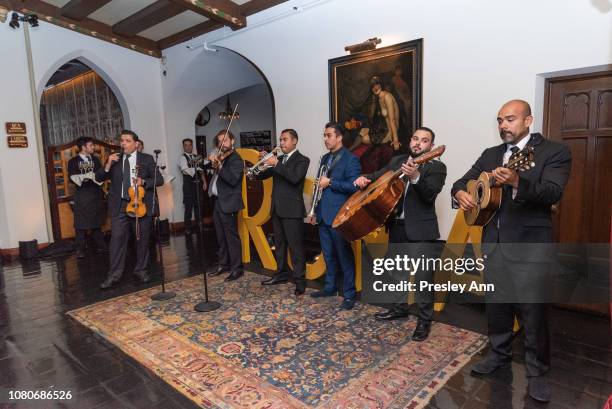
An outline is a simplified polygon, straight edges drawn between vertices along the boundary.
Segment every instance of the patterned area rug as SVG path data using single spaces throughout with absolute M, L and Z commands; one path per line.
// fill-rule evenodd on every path
M 378 322 L 372 317 L 380 308 L 359 303 L 350 311 L 339 310 L 340 298 L 314 299 L 306 295 L 297 300 L 290 285 L 266 287 L 260 285 L 262 276 L 247 272 L 242 279 L 226 284 L 221 276 L 209 280 L 210 299 L 223 302 L 221 309 L 211 313 L 196 313 L 192 307 L 202 299 L 202 276 L 192 277 L 169 284 L 169 290 L 177 292 L 177 298 L 164 302 L 152 302 L 149 297 L 159 288 L 148 289 L 69 312 L 72 317 L 110 341 L 203 408 L 422 408 L 435 392 L 485 344 L 486 338 L 476 333 L 435 322 L 427 342 L 417 343 L 409 339 L 415 324 L 415 319 L 398 322 Z

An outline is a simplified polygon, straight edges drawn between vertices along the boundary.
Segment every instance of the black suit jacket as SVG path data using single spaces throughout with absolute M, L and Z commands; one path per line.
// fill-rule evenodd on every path
M 216 183 L 217 185 L 218 200 L 216 205 L 220 206 L 220 210 L 224 213 L 233 213 L 242 210 L 244 207 L 242 195 L 242 181 L 244 173 L 244 163 L 239 154 L 235 150 L 225 159 L 219 171 Z
M 498 211 L 499 221 L 499 228 L 496 216 L 484 227 L 482 241 L 486 243 L 544 243 L 552 241 L 551 205 L 560 200 L 570 174 L 571 166 L 571 153 L 567 146 L 544 139 L 540 133 L 533 133 L 527 145 L 533 146 L 535 167 L 526 171 L 518 172 L 519 178 L 518 190 L 514 199 L 505 201 L 503 207 Z M 457 191 L 466 189 L 467 180 L 477 179 L 481 172 L 490 171 L 502 165 L 504 153 L 507 149 L 507 144 L 503 144 L 486 149 L 463 177 L 454 183 L 451 194 L 453 198 Z M 529 259 L 526 254 L 515 254 L 514 256 Z M 512 188 L 504 190 L 504 194 L 512 194 Z M 514 255 L 504 253 L 508 256 Z
M 116 216 L 120 213 L 122 204 L 123 160 L 123 153 L 117 162 L 112 164 L 108 173 L 103 167 L 96 171 L 96 180 L 101 181 L 110 180 L 111 184 L 109 189 L 108 204 L 109 211 L 112 217 Z M 154 177 L 156 186 L 162 186 L 164 182 L 163 178 L 158 169 L 156 169 L 154 158 L 150 155 L 145 153 L 136 153 L 136 163 L 139 168 L 139 176 L 143 179 L 145 191 L 144 203 L 147 208 L 147 216 L 153 216 L 153 211 L 152 207 L 153 197 Z
M 305 209 L 303 197 L 303 191 L 304 183 L 310 161 L 308 157 L 302 155 L 299 151 L 295 151 L 284 165 L 282 162 L 282 155 L 274 168 L 270 168 L 261 173 L 256 179 L 266 179 L 273 176 L 272 210 L 279 218 L 303 218 L 305 215 Z
M 412 241 L 425 241 L 438 239 L 440 235 L 435 207 L 435 200 L 444 186 L 447 172 L 445 164 L 438 160 L 434 160 L 424 164 L 419 167 L 420 178 L 416 184 L 411 184 L 405 196 L 405 204 L 404 225 L 407 238 Z M 373 181 L 389 171 L 397 171 L 408 158 L 407 153 L 393 157 L 389 163 L 381 169 L 365 176 Z M 391 217 L 401 214 L 403 202 L 401 199 Z

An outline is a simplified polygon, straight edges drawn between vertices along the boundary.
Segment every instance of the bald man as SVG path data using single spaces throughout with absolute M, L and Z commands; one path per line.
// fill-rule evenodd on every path
M 477 179 L 482 171 L 492 172 L 496 181 L 502 185 L 502 203 L 495 215 L 483 228 L 483 251 L 486 255 L 485 270 L 485 282 L 495 285 L 495 291 L 486 294 L 486 310 L 490 350 L 485 358 L 472 367 L 472 373 L 484 375 L 509 365 L 512 359 L 513 325 L 515 314 L 525 332 L 525 362 L 528 379 L 528 393 L 535 400 L 546 402 L 550 400 L 550 389 L 545 375 L 550 368 L 550 346 L 547 315 L 547 305 L 543 303 L 542 292 L 550 290 L 550 281 L 547 275 L 549 260 L 543 250 L 544 244 L 552 242 L 551 206 L 560 200 L 569 177 L 571 166 L 571 155 L 567 146 L 544 139 L 540 133 L 529 133 L 533 120 L 529 104 L 521 100 L 512 100 L 502 105 L 497 117 L 499 133 L 503 143 L 485 150 L 467 173 L 454 184 L 451 192 L 454 206 L 467 211 L 477 205 L 467 191 L 467 180 Z M 519 173 L 504 166 L 513 153 L 526 148 L 533 147 L 535 167 Z

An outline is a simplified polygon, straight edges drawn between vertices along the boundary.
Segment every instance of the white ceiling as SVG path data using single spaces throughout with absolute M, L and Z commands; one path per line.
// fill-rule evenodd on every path
M 150 5 L 156 2 L 158 0 L 114 0 L 87 16 L 94 20 L 96 20 L 111 26 Z
M 207 18 L 197 13 L 188 10 L 158 24 L 138 34 L 138 35 L 157 41 L 196 25 L 208 20 Z
M 48 3 L 60 8 L 70 1 L 71 0 L 44 0 L 44 2 Z

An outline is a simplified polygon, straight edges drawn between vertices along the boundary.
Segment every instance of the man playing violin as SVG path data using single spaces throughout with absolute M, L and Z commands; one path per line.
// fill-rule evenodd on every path
M 273 225 L 275 252 L 277 264 L 277 271 L 274 276 L 266 280 L 262 281 L 262 285 L 273 285 L 286 283 L 290 276 L 287 260 L 287 249 L 290 248 L 293 265 L 293 278 L 295 285 L 295 296 L 303 295 L 306 287 L 305 272 L 304 225 L 305 208 L 303 197 L 303 188 L 310 161 L 307 157 L 303 155 L 297 150 L 298 134 L 294 129 L 286 129 L 281 132 L 279 140 L 282 153 L 279 158 L 272 156 L 264 163 L 269 167 L 255 178 L 261 180 L 273 177 L 272 206 L 271 212 Z M 264 157 L 267 152 L 261 152 L 259 156 Z
M 218 246 L 218 265 L 207 274 L 211 276 L 221 275 L 226 272 L 231 272 L 224 281 L 232 281 L 240 278 L 243 274 L 241 243 L 237 228 L 237 222 L 238 212 L 244 208 L 242 196 L 242 182 L 244 163 L 240 156 L 234 149 L 235 136 L 229 131 L 218 131 L 215 137 L 215 144 L 218 149 L 218 153 L 209 155 L 210 164 L 215 171 L 210 183 L 208 192 L 213 202 L 213 218 Z
M 389 164 L 378 171 L 361 176 L 354 183 L 362 189 L 390 170 L 395 171 L 401 168 L 403 173 L 407 178 L 404 192 L 388 221 L 389 237 L 389 243 L 409 243 L 408 250 L 409 256 L 417 258 L 423 255 L 431 257 L 438 256 L 432 252 L 434 247 L 431 243 L 435 243 L 440 236 L 435 206 L 436 198 L 444 186 L 446 175 L 446 166 L 438 160 L 428 162 L 420 166 L 414 163 L 414 159 L 430 151 L 434 145 L 435 133 L 427 127 L 419 127 L 413 134 L 410 141 L 410 153 L 393 157 Z M 426 291 L 416 293 L 416 302 L 418 306 L 418 318 L 416 327 L 411 338 L 416 341 L 423 341 L 428 337 L 433 317 L 433 293 Z M 409 312 L 409 304 L 405 303 L 396 303 L 387 311 L 375 314 L 375 318 L 379 320 L 391 320 L 407 316 Z M 426 281 L 432 282 L 433 270 L 418 270 L 415 275 L 416 282 Z
M 127 251 L 127 245 L 131 232 L 138 232 L 136 243 L 136 265 L 133 273 L 144 283 L 151 281 L 147 273 L 149 257 L 149 239 L 153 211 L 152 207 L 154 187 L 163 185 L 163 179 L 152 156 L 145 153 L 138 153 L 137 148 L 138 136 L 133 131 L 123 130 L 120 137 L 120 142 L 122 153 L 114 153 L 109 156 L 105 167 L 99 169 L 95 174 L 98 181 L 110 180 L 111 184 L 109 189 L 108 206 L 111 218 L 110 265 L 108 276 L 101 286 L 102 289 L 110 288 L 120 280 L 124 270 Z M 144 217 L 135 218 L 128 215 L 126 211 L 130 201 L 129 188 L 143 186 L 145 193 L 143 202 L 146 207 L 146 213 Z

